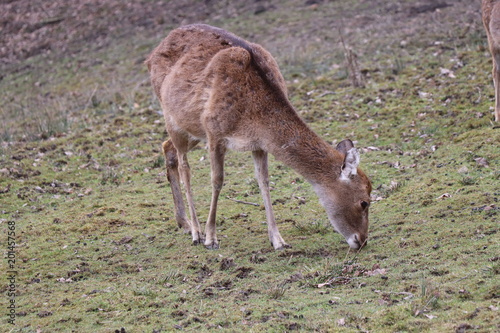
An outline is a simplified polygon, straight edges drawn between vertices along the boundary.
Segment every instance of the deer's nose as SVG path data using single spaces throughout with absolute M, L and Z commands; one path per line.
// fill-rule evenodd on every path
M 357 233 L 355 233 L 349 237 L 347 241 L 349 245 L 352 249 L 360 249 L 367 245 L 367 240 L 366 236 L 361 235 Z

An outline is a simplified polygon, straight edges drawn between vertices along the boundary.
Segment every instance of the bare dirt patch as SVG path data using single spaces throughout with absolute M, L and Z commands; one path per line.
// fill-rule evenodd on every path
M 113 38 L 117 38 L 146 29 L 152 33 L 163 30 L 167 26 L 181 24 L 185 21 L 204 20 L 210 12 L 210 1 L 201 2 L 185 1 L 166 2 L 139 0 L 131 1 L 85 0 L 76 2 L 59 0 L 47 2 L 26 0 L 14 0 L 0 3 L 0 26 L 2 30 L 0 37 L 0 52 L 1 66 L 5 68 L 18 65 L 27 58 L 44 53 L 75 53 L 93 47 L 102 47 L 111 42 Z

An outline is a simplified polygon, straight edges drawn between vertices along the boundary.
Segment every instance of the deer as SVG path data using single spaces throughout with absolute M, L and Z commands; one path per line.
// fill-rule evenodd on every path
M 500 121 L 500 1 L 496 0 L 482 0 L 482 18 L 488 41 L 490 52 L 492 57 L 493 67 L 492 73 L 495 91 L 495 120 L 496 122 Z
M 216 233 L 216 216 L 219 196 L 224 183 L 224 158 L 228 149 L 252 152 L 255 174 L 264 204 L 269 239 L 275 250 L 289 248 L 278 230 L 270 196 L 268 161 L 268 153 L 304 177 L 313 187 L 335 230 L 344 236 L 351 249 L 360 249 L 367 244 L 368 232 L 368 214 L 370 203 L 371 183 L 367 175 L 359 169 L 360 155 L 351 140 L 345 139 L 334 148 L 309 128 L 290 103 L 285 80 L 281 74 L 277 63 L 270 53 L 258 44 L 249 42 L 225 30 L 203 24 L 191 24 L 174 29 L 162 40 L 145 61 L 150 75 L 152 87 L 162 109 L 169 139 L 161 144 L 173 198 L 175 215 L 178 227 L 191 234 L 193 245 L 202 244 L 208 249 L 219 249 L 219 244 Z M 209 211 L 203 235 L 194 204 L 187 153 L 201 142 L 205 142 L 210 162 L 212 192 Z M 190 218 L 187 218 L 181 185 L 183 185 Z

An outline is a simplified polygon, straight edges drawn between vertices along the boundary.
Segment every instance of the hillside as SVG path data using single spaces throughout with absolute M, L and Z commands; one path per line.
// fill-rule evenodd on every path
M 456 0 L 434 1 L 359 0 L 345 1 L 300 0 L 210 1 L 120 1 L 86 0 L 80 2 L 11 0 L 0 3 L 0 118 L 0 225 L 4 252 L 0 332 L 157 332 L 214 330 L 264 332 L 306 331 L 329 332 L 490 332 L 499 331 L 499 230 L 500 126 L 492 121 L 493 92 L 490 57 L 477 1 Z M 266 47 L 276 58 L 287 81 L 291 103 L 314 131 L 333 144 L 350 137 L 361 150 L 361 166 L 373 182 L 369 245 L 358 252 L 352 252 L 342 236 L 334 232 L 310 185 L 285 165 L 270 159 L 271 195 L 281 234 L 293 248 L 275 252 L 268 242 L 264 211 L 250 155 L 231 151 L 226 158 L 226 178 L 219 205 L 217 228 L 221 249 L 213 251 L 191 245 L 190 238 L 177 228 L 160 145 L 167 138 L 158 102 L 153 95 L 143 60 L 173 27 L 200 21 L 221 27 Z M 189 154 L 198 213 L 202 222 L 208 214 L 210 165 L 206 149 L 202 144 Z M 345 57 L 345 47 L 355 53 L 365 87 L 353 87 Z

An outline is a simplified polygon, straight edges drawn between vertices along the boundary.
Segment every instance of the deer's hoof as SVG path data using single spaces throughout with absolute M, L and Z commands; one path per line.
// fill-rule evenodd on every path
M 193 240 L 192 245 L 194 246 L 199 245 L 204 243 L 204 238 L 199 235 L 197 236 L 199 237 L 194 237 Z
M 292 246 L 288 244 L 284 243 L 282 244 L 278 245 L 280 246 L 275 247 L 275 250 L 283 250 L 287 249 L 292 248 Z
M 205 247 L 210 250 L 215 250 L 219 249 L 219 244 L 215 241 L 209 243 L 205 243 Z

